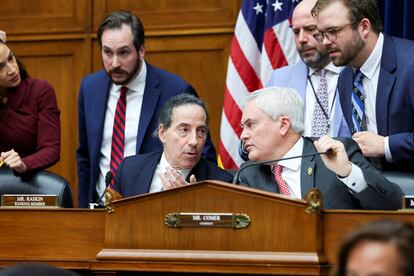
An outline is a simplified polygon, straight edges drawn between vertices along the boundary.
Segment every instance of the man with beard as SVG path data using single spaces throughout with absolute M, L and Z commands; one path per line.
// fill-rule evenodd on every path
M 326 47 L 318 42 L 313 36 L 317 29 L 317 23 L 311 12 L 317 0 L 302 0 L 295 8 L 292 14 L 292 30 L 294 34 L 296 47 L 301 59 L 302 60 L 294 64 L 277 69 L 272 72 L 267 87 L 287 87 L 295 89 L 301 96 L 305 103 L 304 131 L 302 136 L 311 137 L 320 137 L 327 134 L 333 137 L 350 137 L 351 134 L 344 118 L 337 93 L 337 82 L 339 74 L 342 68 L 334 66 L 330 61 Z M 239 153 L 243 160 L 247 161 L 248 159 L 246 151 L 241 143 L 239 149 Z
M 349 66 L 341 72 L 338 82 L 338 87 L 342 109 L 346 120 L 355 140 L 366 157 L 370 157 L 378 167 L 383 169 L 412 170 L 414 158 L 414 86 L 414 42 L 382 34 L 382 26 L 376 0 L 319 0 L 311 12 L 317 18 L 317 26 L 318 32 L 314 35 L 317 40 L 327 47 L 330 59 L 337 66 Z
M 298 63 L 278 69 L 273 71 L 267 86 L 274 86 L 294 88 L 302 97 L 305 103 L 305 123 L 304 136 L 320 137 L 326 134 L 335 137 L 348 137 L 351 135 L 343 116 L 339 101 L 339 97 L 336 93 L 337 81 L 341 68 L 335 66 L 330 62 L 326 47 L 318 42 L 313 36 L 317 29 L 316 19 L 312 16 L 311 12 L 317 0 L 302 0 L 295 8 L 292 15 L 292 28 L 294 35 L 296 47 L 301 59 Z
M 341 138 L 333 139 L 327 135 L 320 137 L 316 142 L 314 138 L 302 137 L 304 122 L 304 104 L 302 99 L 296 91 L 290 88 L 268 87 L 251 93 L 245 98 L 241 122 L 242 132 L 240 136 L 246 148 L 250 160 L 235 181 L 246 186 L 280 194 L 290 198 L 305 198 L 306 193 L 313 188 L 318 188 L 323 198 L 323 207 L 329 209 L 395 209 L 400 208 L 403 194 L 399 187 L 385 179 L 363 156 L 355 142 L 350 138 Z M 278 162 L 267 162 L 267 160 L 285 159 Z M 252 161 L 262 162 L 262 164 L 251 164 Z
M 145 50 L 144 39 L 144 28 L 139 18 L 130 12 L 118 11 L 107 16 L 101 24 L 96 35 L 101 47 L 101 52 L 104 69 L 85 77 L 81 84 L 78 103 L 79 121 L 79 147 L 77 151 L 78 171 L 78 197 L 79 207 L 87 207 L 89 203 L 98 202 L 105 190 L 106 186 L 105 176 L 109 170 L 114 178 L 123 157 L 162 150 L 162 145 L 159 140 L 152 137 L 152 133 L 157 129 L 160 109 L 169 98 L 183 92 L 196 95 L 195 90 L 186 82 L 177 76 L 155 67 L 144 61 Z M 203 151 L 207 158 L 215 160 L 215 150 L 209 138 Z

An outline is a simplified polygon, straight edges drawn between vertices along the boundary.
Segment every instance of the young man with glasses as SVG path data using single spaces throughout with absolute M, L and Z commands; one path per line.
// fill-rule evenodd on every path
M 349 66 L 341 72 L 338 82 L 338 89 L 343 113 L 354 139 L 358 144 L 366 157 L 370 157 L 379 168 L 385 169 L 412 170 L 414 162 L 414 99 L 414 42 L 389 36 L 383 34 L 376 0 L 319 0 L 311 12 L 317 20 L 317 31 L 314 36 L 317 40 L 327 47 L 330 58 L 335 66 Z

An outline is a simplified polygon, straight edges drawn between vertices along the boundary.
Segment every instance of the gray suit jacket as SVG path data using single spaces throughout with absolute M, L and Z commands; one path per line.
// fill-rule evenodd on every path
M 306 92 L 308 81 L 308 75 L 309 71 L 308 66 L 301 60 L 294 64 L 277 69 L 272 72 L 271 76 L 267 85 L 268 87 L 273 86 L 284 87 L 288 87 L 296 90 L 301 96 L 306 106 Z M 350 137 L 351 135 L 347 124 L 343 115 L 339 99 L 339 95 L 335 96 L 334 109 L 336 111 L 331 114 L 332 118 L 332 131 L 333 137 Z
M 318 155 L 304 158 L 302 158 L 301 169 L 301 187 L 302 199 L 311 188 L 316 187 L 322 192 L 324 209 L 369 209 L 392 210 L 401 208 L 401 204 L 403 193 L 399 187 L 385 179 L 363 156 L 357 144 L 350 138 L 337 139 L 344 143 L 348 155 L 351 162 L 360 167 L 367 182 L 368 186 L 364 191 L 357 193 L 352 191 L 342 182 L 338 179 L 336 174 L 328 169 Z M 275 181 L 269 165 L 258 165 L 247 168 L 240 173 L 240 181 L 241 185 L 268 191 L 278 193 L 278 187 Z M 312 139 L 308 138 L 304 138 L 303 154 L 316 153 L 316 148 L 314 147 Z M 308 175 L 309 167 L 312 171 L 312 175 Z

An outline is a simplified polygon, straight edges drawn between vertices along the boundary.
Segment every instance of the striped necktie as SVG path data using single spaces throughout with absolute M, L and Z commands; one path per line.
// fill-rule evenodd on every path
M 356 70 L 355 73 L 353 82 L 352 101 L 352 118 L 353 126 L 352 133 L 366 130 L 366 120 L 364 112 L 365 107 L 364 102 L 366 97 L 362 83 L 364 76 L 360 70 Z
M 120 91 L 120 95 L 117 102 L 114 119 L 112 138 L 111 149 L 110 171 L 111 171 L 113 178 L 110 187 L 113 187 L 114 183 L 114 179 L 120 165 L 123 159 L 124 155 L 124 144 L 125 126 L 126 106 L 127 102 L 126 95 L 128 88 L 123 86 Z
M 278 184 L 279 189 L 279 193 L 286 196 L 290 197 L 291 195 L 288 186 L 284 180 L 283 179 L 281 174 L 283 169 L 283 166 L 279 165 L 277 165 L 273 167 L 273 171 L 276 183 Z

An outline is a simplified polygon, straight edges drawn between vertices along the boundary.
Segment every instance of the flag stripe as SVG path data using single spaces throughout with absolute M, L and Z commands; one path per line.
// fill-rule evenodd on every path
M 297 4 L 297 0 L 274 0 L 270 1 L 262 0 L 245 0 L 239 13 L 235 28 L 235 33 L 232 42 L 226 79 L 220 136 L 219 152 L 223 167 L 229 169 L 235 169 L 243 162 L 238 153 L 239 137 L 242 131 L 240 123 L 244 98 L 249 93 L 263 87 L 267 82 L 272 70 L 297 61 L 298 57 L 294 43 L 294 39 L 289 22 L 289 17 L 292 12 L 293 7 Z

